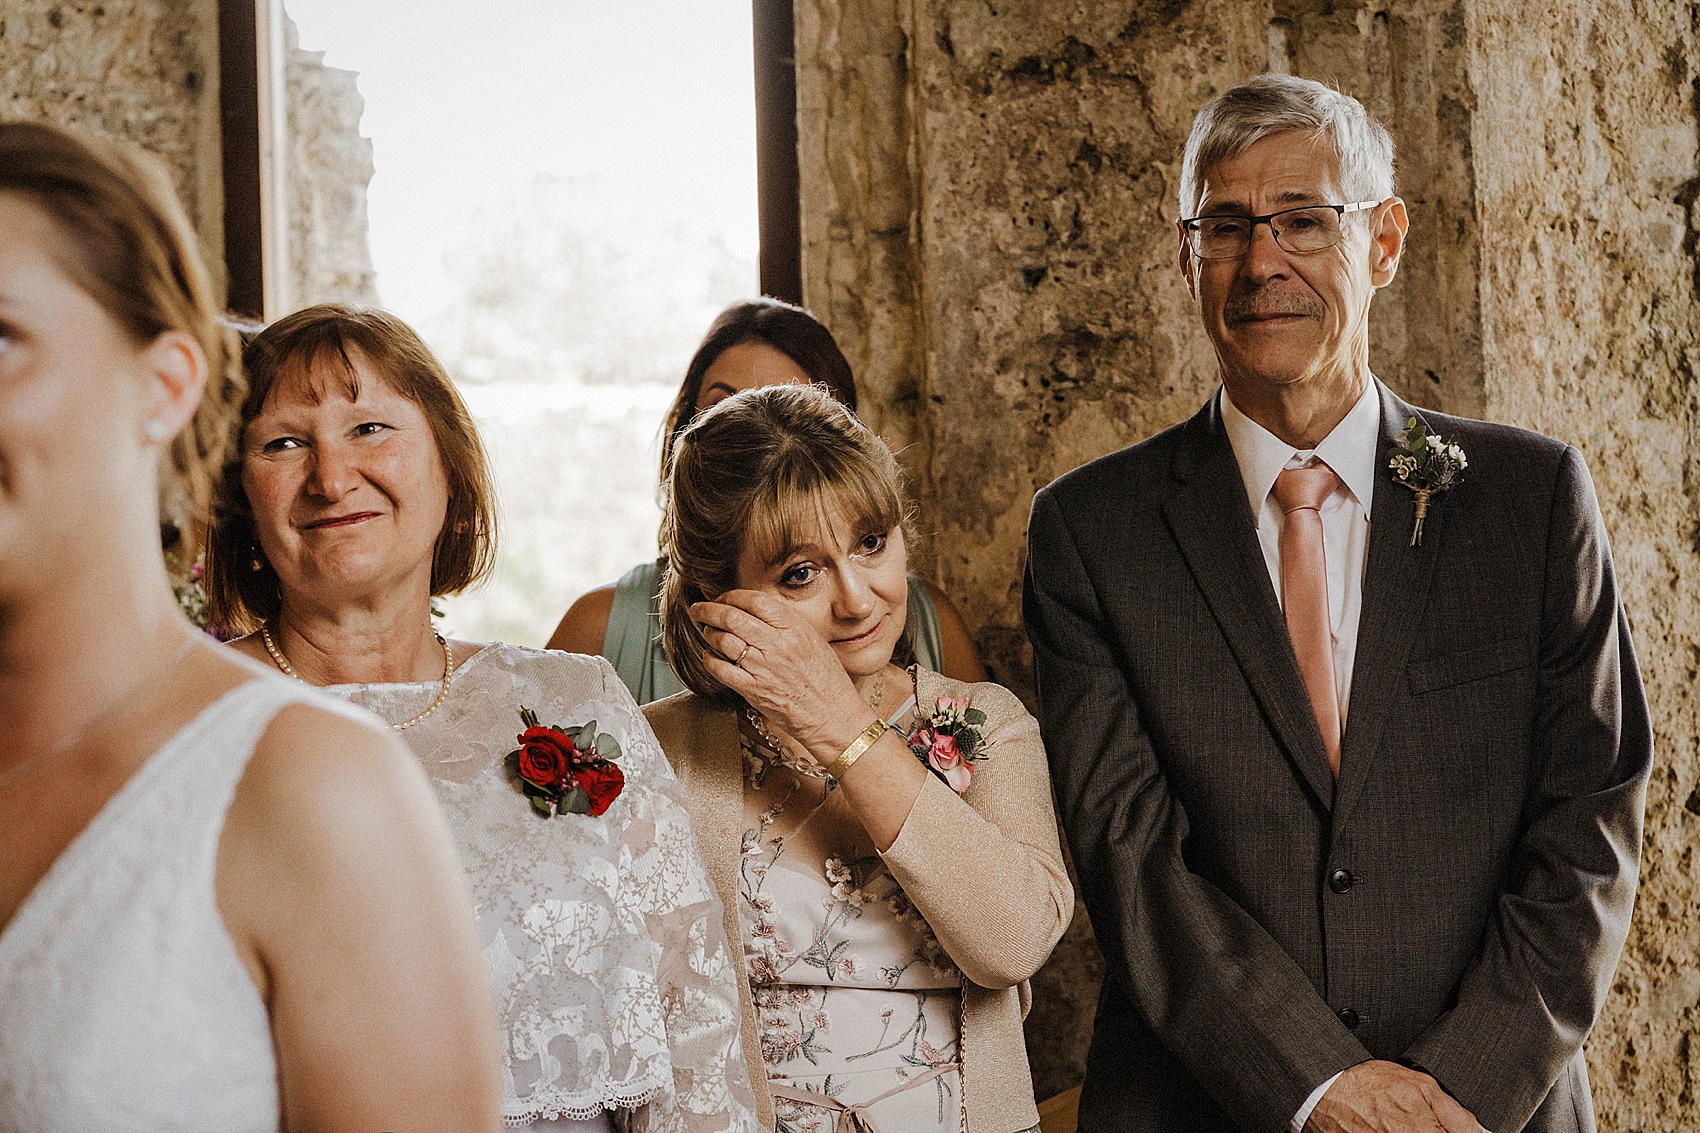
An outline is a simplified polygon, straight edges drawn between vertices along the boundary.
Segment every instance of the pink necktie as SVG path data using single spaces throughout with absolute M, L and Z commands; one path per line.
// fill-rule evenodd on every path
M 1279 539 L 1283 609 L 1294 651 L 1314 712 L 1333 774 L 1339 776 L 1342 728 L 1336 690 L 1323 532 L 1319 508 L 1342 482 L 1333 470 L 1319 462 L 1307 468 L 1285 470 L 1276 477 L 1273 494 L 1286 519 Z

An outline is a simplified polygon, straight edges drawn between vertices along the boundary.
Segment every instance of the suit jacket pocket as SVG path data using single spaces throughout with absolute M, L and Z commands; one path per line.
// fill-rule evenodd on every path
M 1411 662 L 1407 668 L 1408 687 L 1413 695 L 1440 690 L 1523 668 L 1534 663 L 1528 650 L 1526 636 L 1520 635 L 1491 644 L 1468 648 Z

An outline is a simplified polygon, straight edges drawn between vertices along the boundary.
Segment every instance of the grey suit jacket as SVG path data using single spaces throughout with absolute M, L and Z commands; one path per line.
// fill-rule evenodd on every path
M 1044 735 L 1064 824 L 1107 969 L 1081 1102 L 1082 1131 L 1282 1130 L 1315 1085 L 1366 1058 L 1402 1059 L 1428 1071 L 1495 1133 L 1594 1128 L 1581 1044 L 1606 994 L 1631 916 L 1651 745 L 1649 720 L 1591 481 L 1576 450 L 1526 431 L 1425 412 L 1433 430 L 1459 439 L 1470 460 L 1465 482 L 1432 501 L 1421 545 L 1410 547 L 1415 495 L 1383 472 L 1375 486 L 1361 620 L 1339 782 L 1332 779 L 1215 397 L 1190 421 L 1066 475 L 1038 494 L 1032 514 L 1024 612 L 1035 651 Z M 1381 386 L 1384 450 L 1414 411 Z

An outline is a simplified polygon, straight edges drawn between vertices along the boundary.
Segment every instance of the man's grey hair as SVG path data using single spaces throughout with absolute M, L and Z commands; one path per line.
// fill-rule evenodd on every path
M 1357 99 L 1317 82 L 1285 74 L 1270 73 L 1254 77 L 1215 97 L 1197 114 L 1184 152 L 1179 197 L 1182 218 L 1195 216 L 1201 194 L 1204 172 L 1221 161 L 1235 157 L 1270 135 L 1297 130 L 1317 139 L 1328 139 L 1338 156 L 1341 187 L 1349 202 L 1386 199 L 1394 194 L 1394 142 L 1388 131 L 1373 119 Z

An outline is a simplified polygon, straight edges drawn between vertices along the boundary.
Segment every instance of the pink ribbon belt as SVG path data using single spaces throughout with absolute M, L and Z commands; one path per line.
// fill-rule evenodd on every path
M 880 1133 L 879 1128 L 865 1110 L 895 1095 L 933 1080 L 951 1071 L 962 1069 L 959 1061 L 932 1067 L 928 1072 L 901 1084 L 867 1101 L 851 1105 L 847 1105 L 823 1093 L 781 1085 L 769 1085 L 771 1096 L 806 1104 L 835 1113 L 834 1133 Z

